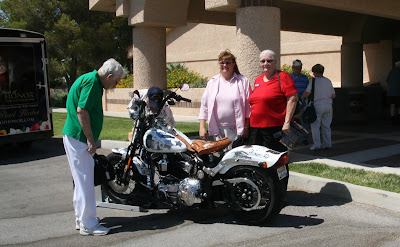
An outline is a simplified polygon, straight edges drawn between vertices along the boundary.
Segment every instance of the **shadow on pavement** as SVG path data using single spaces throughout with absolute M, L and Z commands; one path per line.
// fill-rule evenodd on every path
M 338 206 L 343 205 L 352 201 L 351 195 L 349 191 L 345 185 L 338 183 L 330 182 L 323 187 L 319 193 L 310 193 L 303 191 L 288 191 L 287 200 L 287 205 L 294 206 L 304 206 L 323 207 Z M 333 197 L 338 193 L 343 196 L 343 198 Z M 338 191 L 335 193 L 333 192 Z
M 144 230 L 155 230 L 166 229 L 178 226 L 184 224 L 189 221 L 199 224 L 220 224 L 247 225 L 245 223 L 237 221 L 231 212 L 229 208 L 222 206 L 223 207 L 209 209 L 199 208 L 190 208 L 172 209 L 164 213 L 158 213 L 157 210 L 151 210 L 150 214 L 137 217 L 104 217 L 101 222 L 107 227 L 111 228 L 110 234 L 124 232 L 132 232 Z M 333 198 L 317 193 L 309 193 L 301 191 L 288 191 L 288 206 L 310 206 L 323 207 L 336 206 L 345 204 L 350 201 Z M 287 227 L 300 228 L 322 224 L 324 220 L 316 217 L 317 215 L 302 216 L 285 214 L 281 213 L 264 224 L 256 227 Z
M 351 123 L 336 125 L 332 125 L 332 134 L 333 148 L 314 151 L 308 150 L 311 145 L 305 146 L 300 143 L 298 143 L 295 150 L 293 150 L 294 155 L 299 154 L 309 156 L 303 160 L 309 160 L 310 156 L 317 158 L 327 158 L 344 162 L 348 162 L 352 163 L 355 159 L 348 161 L 346 157 L 351 157 L 351 154 L 354 153 L 371 150 L 371 152 L 378 152 L 373 149 L 381 148 L 380 150 L 384 149 L 392 150 L 394 145 L 400 145 L 400 125 L 393 124 L 389 121 L 380 120 L 382 121 L 374 121 L 359 123 Z M 372 158 L 369 160 L 362 160 L 362 156 L 358 163 L 362 163 L 369 167 L 381 167 L 385 166 L 394 167 L 400 167 L 400 150 L 397 154 L 395 151 L 392 156 L 382 157 L 378 155 L 376 159 Z M 310 135 L 310 143 L 312 143 L 312 139 Z
M 43 140 L 33 141 L 31 145 L 27 147 L 24 147 L 17 144 L 4 145 L 0 146 L 0 155 L 2 158 L 0 161 L 0 165 L 4 165 L 13 164 L 32 161 L 35 160 L 39 160 L 57 156 L 65 155 L 62 138 L 48 138 L 50 139 Z

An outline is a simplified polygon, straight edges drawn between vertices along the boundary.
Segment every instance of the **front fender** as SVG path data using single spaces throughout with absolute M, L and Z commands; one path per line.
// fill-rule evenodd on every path
M 217 174 L 224 174 L 232 168 L 236 166 L 242 165 L 246 165 L 258 167 L 262 164 L 267 163 L 267 168 L 269 168 L 276 164 L 280 157 L 288 152 L 279 152 L 268 148 L 263 146 L 255 145 L 251 145 L 249 146 L 243 146 L 237 147 L 227 152 L 218 164 L 218 165 L 213 168 L 203 168 L 203 171 L 212 176 L 214 176 Z

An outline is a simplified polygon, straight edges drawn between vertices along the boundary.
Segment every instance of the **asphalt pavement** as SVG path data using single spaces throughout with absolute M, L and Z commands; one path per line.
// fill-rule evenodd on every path
M 316 162 L 325 164 L 336 167 L 345 167 L 355 169 L 360 169 L 389 174 L 395 174 L 400 175 L 400 125 L 394 125 L 389 121 L 382 120 L 375 121 L 351 123 L 332 126 L 332 141 L 333 147 L 327 150 L 313 151 L 308 150 L 311 145 L 298 145 L 290 151 L 290 162 L 298 163 L 307 162 Z M 400 212 L 400 194 L 356 185 L 334 180 L 290 172 L 289 186 L 304 190 L 328 195 L 348 200 L 380 207 Z M 115 147 L 126 147 L 128 142 L 101 140 L 100 144 L 103 149 L 111 149 Z M 174 115 L 176 122 L 199 122 L 196 116 L 184 116 Z M 128 117 L 128 112 L 105 112 L 105 116 L 124 117 Z M 55 108 L 53 112 L 65 112 L 64 108 Z

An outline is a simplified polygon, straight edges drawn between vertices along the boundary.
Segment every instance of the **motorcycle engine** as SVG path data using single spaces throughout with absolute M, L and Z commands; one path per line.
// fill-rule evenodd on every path
M 186 206 L 191 206 L 196 203 L 201 203 L 201 199 L 199 196 L 201 190 L 200 181 L 195 178 L 191 178 L 192 175 L 196 174 L 196 166 L 193 160 L 189 155 L 180 153 L 182 154 L 152 154 L 152 160 L 157 166 L 157 170 L 159 174 L 160 178 L 158 185 L 158 190 L 162 196 L 170 200 L 174 204 L 182 204 Z
M 187 206 L 191 206 L 196 203 L 201 203 L 201 199 L 198 196 L 201 188 L 199 180 L 192 178 L 186 178 L 179 184 L 178 189 L 178 198 Z
M 195 166 L 187 155 L 179 154 L 158 154 L 154 153 L 151 158 L 153 162 L 157 165 L 158 172 L 163 176 L 172 175 L 177 178 L 183 179 L 195 173 Z
M 170 184 L 159 184 L 158 189 L 165 197 L 171 200 L 173 204 L 178 204 L 180 203 L 186 206 L 191 206 L 196 203 L 201 203 L 201 199 L 199 196 L 201 189 L 200 181 L 196 179 L 192 178 L 184 178 L 180 183 Z

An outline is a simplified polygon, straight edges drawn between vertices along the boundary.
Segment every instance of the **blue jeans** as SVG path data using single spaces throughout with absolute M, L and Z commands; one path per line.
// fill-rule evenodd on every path
M 297 120 L 295 121 L 298 121 L 309 133 L 311 129 L 311 128 L 310 124 L 305 122 L 301 119 Z M 309 135 L 307 134 L 306 134 L 299 139 L 301 142 L 308 141 L 308 139 Z

